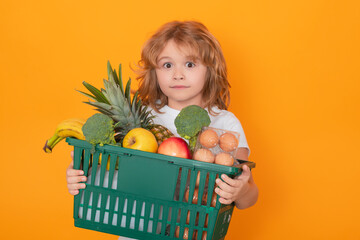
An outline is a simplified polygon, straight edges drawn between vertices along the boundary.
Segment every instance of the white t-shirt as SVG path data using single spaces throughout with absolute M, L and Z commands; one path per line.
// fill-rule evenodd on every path
M 236 132 L 240 134 L 239 144 L 238 147 L 243 147 L 249 149 L 250 154 L 250 150 L 246 138 L 244 131 L 240 122 L 234 114 L 226 110 L 221 110 L 217 107 L 213 107 L 212 110 L 216 115 L 209 114 L 211 122 L 209 126 L 210 127 Z M 180 137 L 177 132 L 176 127 L 174 121 L 177 116 L 181 111 L 171 108 L 167 105 L 160 109 L 160 113 L 158 113 L 154 110 L 149 107 L 152 111 L 152 113 L 155 117 L 153 120 L 155 124 L 159 124 L 164 126 L 170 130 L 176 136 Z M 135 240 L 137 239 L 128 238 L 120 236 L 118 240 Z

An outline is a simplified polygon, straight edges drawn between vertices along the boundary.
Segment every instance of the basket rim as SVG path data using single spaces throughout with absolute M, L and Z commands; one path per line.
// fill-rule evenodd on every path
M 178 165 L 194 169 L 201 170 L 207 170 L 212 171 L 221 172 L 225 174 L 235 175 L 239 174 L 242 170 L 241 168 L 234 166 L 226 166 L 217 164 L 198 161 L 196 160 L 177 157 L 165 155 L 157 153 L 146 152 L 144 151 L 127 148 L 121 147 L 122 146 L 108 145 L 106 144 L 102 146 L 98 145 L 94 146 L 85 140 L 76 139 L 76 138 L 69 137 L 65 139 L 67 143 L 75 147 L 80 147 L 89 150 L 93 150 L 98 151 L 101 153 L 105 153 L 121 155 L 134 155 L 142 157 L 149 158 L 157 160 L 166 161 L 172 164 Z M 243 163 L 245 161 L 239 160 Z

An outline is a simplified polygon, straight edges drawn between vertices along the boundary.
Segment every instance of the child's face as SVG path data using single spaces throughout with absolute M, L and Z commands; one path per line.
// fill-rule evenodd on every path
M 198 58 L 194 59 L 189 49 L 180 47 L 171 39 L 166 45 L 160 54 L 157 60 L 157 65 L 156 72 L 158 83 L 162 91 L 168 98 L 168 106 L 172 108 L 180 110 L 189 105 L 197 105 L 202 106 L 202 92 L 206 79 L 206 75 L 207 69 Z

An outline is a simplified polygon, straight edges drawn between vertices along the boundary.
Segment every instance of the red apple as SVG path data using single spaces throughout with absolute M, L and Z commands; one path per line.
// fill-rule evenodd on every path
M 187 143 L 185 140 L 179 137 L 170 137 L 162 142 L 159 147 L 157 153 L 161 154 L 178 157 L 183 158 L 191 159 L 191 153 Z

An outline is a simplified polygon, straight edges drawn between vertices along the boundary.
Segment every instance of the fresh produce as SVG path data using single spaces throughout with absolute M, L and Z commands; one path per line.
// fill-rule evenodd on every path
M 182 239 L 186 239 L 187 240 L 189 237 L 189 229 L 186 227 L 184 230 L 184 232 L 182 238 Z M 175 237 L 178 238 L 179 238 L 180 231 L 180 227 L 178 225 L 175 230 Z M 193 237 L 196 239 L 195 236 Z M 195 235 L 195 231 L 194 234 Z
M 217 198 L 217 194 L 215 192 L 214 190 L 212 194 L 210 206 L 213 207 L 217 206 L 216 205 Z M 207 205 L 208 195 L 210 194 L 204 194 L 204 196 L 202 200 L 202 203 L 203 205 Z
M 84 119 L 76 118 L 70 118 L 72 119 L 67 119 L 59 123 L 56 129 L 54 134 L 51 138 L 46 141 L 44 148 L 43 148 L 46 153 L 51 153 L 53 148 L 61 141 L 67 137 L 73 137 L 79 139 L 84 140 L 85 138 L 82 131 L 82 126 L 84 125 L 85 121 Z
M 191 203 L 194 204 L 198 204 L 199 195 L 198 197 L 199 192 L 198 188 L 195 188 L 194 191 L 192 201 Z M 217 198 L 217 195 L 214 191 L 212 194 L 210 206 L 213 207 L 215 207 Z M 206 192 L 205 191 L 201 200 L 201 204 L 203 205 L 207 205 L 208 193 Z M 187 189 L 184 196 L 185 203 L 189 201 L 189 189 Z
M 116 143 L 114 137 L 115 132 L 114 129 L 114 123 L 112 119 L 108 116 L 100 113 L 97 113 L 88 118 L 85 124 L 83 125 L 82 130 L 84 134 L 85 138 L 85 140 L 94 145 L 98 144 L 101 146 L 105 144 L 114 144 Z
M 235 132 L 209 127 L 204 127 L 199 134 L 197 143 L 193 159 L 201 161 L 209 162 L 213 162 L 216 164 L 228 166 L 233 166 L 235 161 L 236 152 L 234 151 L 238 148 L 239 140 L 239 134 Z
M 184 230 L 182 238 L 179 239 L 187 239 L 185 240 L 189 239 L 189 230 L 189 228 L 185 227 Z M 177 238 L 181 237 L 179 236 L 180 234 L 180 227 L 178 226 L 176 226 L 175 231 L 175 237 Z M 193 232 L 192 238 L 190 238 L 191 239 L 198 239 L 198 233 L 196 229 L 194 229 Z M 207 234 L 206 230 L 205 232 L 204 230 L 201 238 L 201 240 L 206 240 Z
M 128 80 L 128 81 L 124 90 L 123 86 L 121 70 L 121 64 L 119 67 L 119 75 L 117 75 L 116 70 L 112 68 L 108 61 L 108 80 L 104 80 L 104 85 L 105 89 L 98 89 L 84 81 L 83 84 L 91 94 L 80 91 L 79 92 L 90 98 L 88 102 L 84 102 L 90 105 L 96 107 L 96 110 L 112 118 L 116 124 L 115 131 L 115 138 L 116 142 L 121 142 L 125 136 L 131 129 L 138 128 L 144 128 L 151 131 L 155 136 L 159 144 L 165 139 L 174 135 L 165 127 L 161 125 L 153 125 L 153 119 L 155 117 L 151 115 L 151 112 L 148 107 L 143 105 L 141 100 L 138 96 L 138 91 L 135 92 L 132 98 L 130 93 L 131 79 Z
M 186 141 L 181 138 L 177 137 L 170 137 L 162 142 L 159 147 L 157 152 L 160 154 L 168 155 L 178 157 L 190 159 L 191 157 L 191 153 L 187 144 Z
M 178 134 L 185 139 L 189 140 L 189 145 L 191 150 L 193 151 L 195 147 L 197 139 L 198 133 L 201 131 L 202 127 L 209 126 L 211 121 L 208 112 L 204 109 L 198 106 L 194 105 L 190 105 L 182 109 L 175 119 L 175 124 Z
M 155 137 L 150 131 L 143 128 L 135 128 L 131 130 L 125 135 L 125 136 L 123 140 L 123 147 L 126 148 L 134 149 L 139 150 L 156 153 L 158 146 L 157 141 Z
M 193 197 L 191 203 L 193 204 L 197 204 L 198 202 L 198 188 L 195 188 L 194 190 Z M 189 189 L 187 189 L 185 193 L 185 202 L 189 202 Z
M 198 172 L 197 175 L 195 186 L 198 187 L 200 183 L 200 172 Z M 210 175 L 206 175 L 205 184 L 206 186 L 208 184 L 209 176 Z
M 212 129 L 208 129 L 200 133 L 199 140 L 200 144 L 205 147 L 207 148 L 211 148 L 214 147 L 218 144 L 219 140 L 218 134 L 213 130 Z
M 234 159 L 230 154 L 225 152 L 220 152 L 222 153 L 218 153 L 215 157 L 215 164 L 223 165 L 228 166 L 232 166 L 234 163 Z
M 206 240 L 207 238 L 207 231 L 203 231 L 202 237 L 201 240 Z M 207 218 L 208 220 L 208 216 L 207 214 Z M 206 225 L 207 225 L 207 224 L 206 223 Z
M 190 211 L 187 212 L 186 224 L 189 224 L 190 222 Z M 208 225 L 208 214 L 206 214 L 204 225 L 205 229 Z M 196 226 L 198 225 L 199 217 L 199 213 L 196 214 L 195 224 Z
M 220 136 L 220 140 L 219 144 L 220 148 L 226 152 L 231 152 L 235 150 L 238 146 L 238 140 L 236 137 L 236 136 L 229 132 L 226 132 Z
M 159 145 L 165 140 L 169 138 L 174 136 L 174 135 L 170 130 L 163 126 L 159 124 L 152 124 L 149 129 L 154 135 L 157 141 L 158 145 Z
M 193 156 L 193 159 L 196 160 L 210 163 L 214 163 L 215 159 L 215 157 L 213 153 L 209 150 L 204 148 L 197 149 Z

